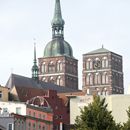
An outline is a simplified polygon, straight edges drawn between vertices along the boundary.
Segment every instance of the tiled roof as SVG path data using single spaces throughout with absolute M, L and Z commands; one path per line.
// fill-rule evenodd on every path
M 77 92 L 80 90 L 75 90 L 70 88 L 59 86 L 54 84 L 41 81 L 37 82 L 31 78 L 25 77 L 20 75 L 12 74 L 11 75 L 6 85 L 6 87 L 11 88 L 15 86 L 17 88 L 22 88 L 20 87 L 29 88 L 37 88 L 47 90 L 55 90 L 59 93 L 75 92 Z
M 112 52 L 108 50 L 102 47 L 102 48 L 97 49 L 93 51 L 86 53 L 87 54 L 94 54 L 103 53 Z

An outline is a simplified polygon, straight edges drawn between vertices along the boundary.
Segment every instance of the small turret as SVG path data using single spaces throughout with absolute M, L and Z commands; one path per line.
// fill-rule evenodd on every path
M 34 60 L 32 68 L 32 79 L 37 80 L 38 80 L 38 74 L 39 70 L 37 65 L 36 54 L 36 43 L 34 43 Z

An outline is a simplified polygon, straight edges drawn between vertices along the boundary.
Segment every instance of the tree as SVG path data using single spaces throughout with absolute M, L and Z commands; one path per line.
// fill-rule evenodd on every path
M 130 130 L 130 106 L 127 111 L 128 119 L 128 120 L 125 124 L 124 122 L 123 130 Z
M 105 98 L 101 100 L 99 96 L 94 96 L 94 101 L 90 104 L 89 105 L 84 107 L 84 109 L 81 109 L 81 115 L 76 117 L 75 123 L 76 121 L 75 126 L 76 130 L 118 130 L 120 129 L 120 125 L 118 124 L 117 126 L 114 120 L 112 114 L 111 116 L 111 111 L 108 111 L 107 108 L 107 104 L 105 104 Z

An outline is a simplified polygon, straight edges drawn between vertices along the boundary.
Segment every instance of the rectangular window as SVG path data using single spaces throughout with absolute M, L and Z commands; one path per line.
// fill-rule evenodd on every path
M 39 118 L 41 119 L 41 114 L 39 114 Z
M 0 98 L 2 98 L 2 91 L 0 91 Z
M 29 111 L 29 116 L 31 116 L 31 111 Z
M 8 112 L 8 108 L 3 108 L 3 113 Z
M 8 130 L 13 130 L 13 124 L 9 123 L 11 124 L 8 124 Z
M 21 114 L 21 107 L 16 107 L 16 114 Z

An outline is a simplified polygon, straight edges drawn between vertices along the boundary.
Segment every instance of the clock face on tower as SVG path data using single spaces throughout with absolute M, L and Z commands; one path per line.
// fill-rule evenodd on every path
M 99 60 L 95 60 L 93 63 L 93 68 L 96 69 L 100 69 L 101 67 L 101 61 Z

